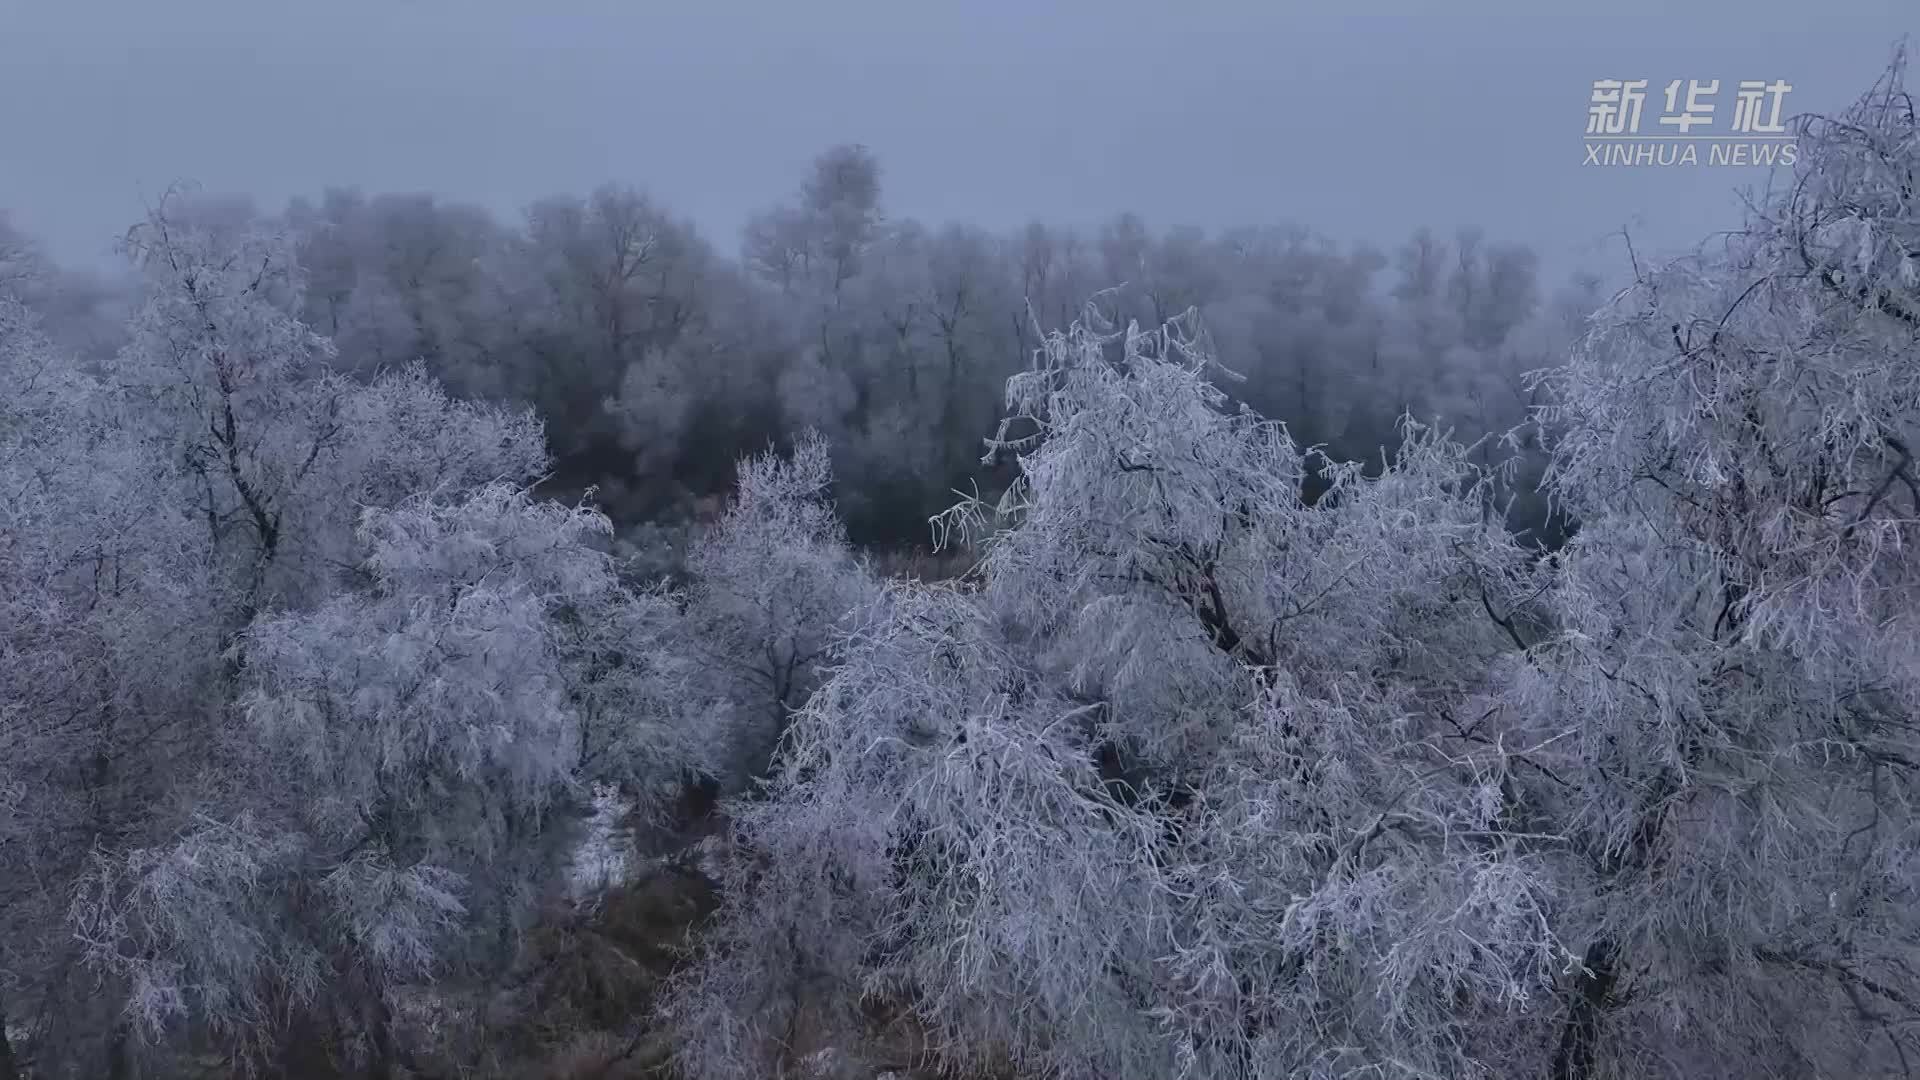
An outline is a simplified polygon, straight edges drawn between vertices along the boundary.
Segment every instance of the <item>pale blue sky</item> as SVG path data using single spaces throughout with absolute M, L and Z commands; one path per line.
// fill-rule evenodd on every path
M 1393 244 L 1417 225 L 1483 224 L 1495 237 L 1532 242 L 1558 271 L 1594 254 L 1603 237 L 1630 222 L 1649 249 L 1688 243 L 1736 220 L 1732 188 L 1766 180 L 1761 169 L 1586 169 L 1580 148 L 1588 90 L 1595 78 L 1787 79 L 1794 111 L 1837 108 L 1873 79 L 1898 34 L 1920 29 L 1920 6 L 1889 0 L 1825 0 L 1819 4 L 1717 0 L 1680 4 L 1564 5 L 1565 16 L 1539 16 L 1547 1 L 1432 4 L 1343 4 L 1352 17 L 1300 16 L 1280 0 L 865 2 L 581 0 L 0 0 L 0 202 L 69 261 L 96 262 L 146 200 L 177 179 L 256 195 L 268 208 L 328 184 L 437 192 L 512 213 L 536 196 L 614 180 L 641 185 L 700 223 L 730 252 L 745 214 L 790 192 L 814 152 L 835 141 L 863 141 L 880 155 L 892 213 L 1005 227 L 1032 219 L 1090 223 L 1127 208 L 1158 224 L 1305 223 L 1341 238 Z

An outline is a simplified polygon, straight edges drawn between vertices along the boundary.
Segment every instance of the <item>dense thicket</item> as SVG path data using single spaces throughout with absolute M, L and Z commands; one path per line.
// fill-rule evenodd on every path
M 61 274 L 11 228 L 0 236 L 0 1078 L 205 1075 L 867 1077 L 885 1072 L 1007 1077 L 1710 1077 L 1895 1075 L 1918 1050 L 1915 791 L 1920 583 L 1920 127 L 1898 63 L 1844 116 L 1802 120 L 1796 181 L 1696 256 L 1644 271 L 1618 296 L 1541 304 L 1525 250 L 1417 235 L 1382 293 L 1383 259 L 1284 230 L 1154 233 L 1127 217 L 1091 234 L 1034 226 L 1011 238 L 884 219 L 876 162 L 858 147 L 829 150 L 792 201 L 754 217 L 735 261 L 632 191 L 540 202 L 516 228 L 427 198 L 337 194 L 266 217 L 241 202 L 172 193 L 125 236 L 136 282 L 122 295 Z M 927 534 L 969 567 L 952 577 L 884 574 L 861 544 Z M 711 498 L 706 520 L 663 556 L 660 539 Z M 610 881 L 582 869 L 587 855 L 627 867 Z

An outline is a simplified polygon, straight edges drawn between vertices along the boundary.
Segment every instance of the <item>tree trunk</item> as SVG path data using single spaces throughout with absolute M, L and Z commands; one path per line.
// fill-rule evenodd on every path
M 138 1073 L 131 1049 L 131 1034 L 126 1024 L 123 1022 L 115 1025 L 110 1035 L 107 1050 L 107 1068 L 109 1080 L 137 1080 Z
M 20 1080 L 20 1072 L 7 1031 L 7 1017 L 4 1008 L 0 1008 L 0 1080 Z
M 1583 961 L 1583 969 L 1576 977 L 1574 993 L 1553 1062 L 1551 1080 L 1591 1080 L 1596 1059 L 1599 1028 L 1603 1013 L 1609 1002 L 1616 978 L 1614 947 L 1607 941 L 1596 941 L 1587 948 Z
M 376 999 L 373 1003 L 368 1032 L 371 1050 L 368 1073 L 369 1080 L 395 1080 L 400 1063 L 400 1053 L 393 1037 L 391 1012 L 384 1001 Z

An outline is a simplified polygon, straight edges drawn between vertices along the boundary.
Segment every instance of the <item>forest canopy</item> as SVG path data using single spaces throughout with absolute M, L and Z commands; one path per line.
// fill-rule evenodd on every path
M 887 217 L 879 161 L 858 145 L 828 148 L 789 199 L 754 216 L 732 257 L 636 188 L 541 200 L 513 224 L 438 197 L 333 191 L 274 213 L 184 187 L 168 192 L 123 238 L 134 283 L 122 289 L 61 270 L 13 225 L 0 230 L 0 1078 L 148 1076 L 1314 1078 L 1896 1076 L 1918 1051 L 1915 780 L 1920 683 L 1920 127 L 1899 60 L 1844 114 L 1799 118 L 1793 182 L 1753 204 L 1744 225 L 1602 297 L 1591 278 L 1548 291 L 1524 245 L 1422 231 L 1388 255 L 1291 228 L 1155 229 L 1128 215 L 1090 231 L 1035 224 L 1010 235 Z

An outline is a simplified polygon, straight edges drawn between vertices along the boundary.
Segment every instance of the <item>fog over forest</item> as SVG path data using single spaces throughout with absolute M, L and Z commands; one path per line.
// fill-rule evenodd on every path
M 1629 19 L 1524 17 L 1516 11 L 1344 18 L 1110 7 L 602 9 L 551 18 L 496 5 L 0 5 L 0 746 L 0 1080 L 208 1078 L 1013 1080 L 1910 1077 L 1920 1061 L 1920 134 L 1900 8 Z M 1735 143 L 1774 168 L 1706 164 Z M 1703 164 L 1633 163 L 1684 144 Z M 1743 134 L 1689 136 L 1684 111 Z

